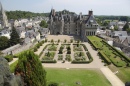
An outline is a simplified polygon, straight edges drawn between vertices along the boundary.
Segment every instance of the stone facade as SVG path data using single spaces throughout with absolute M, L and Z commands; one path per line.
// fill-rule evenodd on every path
M 81 13 L 78 15 L 77 15 L 74 13 L 66 12 L 64 9 L 64 11 L 59 13 L 55 13 L 55 11 L 53 8 L 50 13 L 50 14 L 49 24 L 50 34 L 55 35 L 60 34 L 73 35 L 77 35 L 81 37 L 83 41 L 84 41 L 88 40 L 86 38 L 86 36 L 95 35 L 96 33 L 96 31 L 98 27 L 98 25 L 93 15 L 93 11 L 89 11 L 88 15 L 82 15 L 82 13 Z

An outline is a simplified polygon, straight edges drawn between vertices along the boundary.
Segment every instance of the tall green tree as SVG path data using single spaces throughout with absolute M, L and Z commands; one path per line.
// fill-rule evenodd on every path
M 9 39 L 7 37 L 3 36 L 1 36 L 0 39 L 0 50 L 2 50 L 8 47 L 9 45 Z
M 10 37 L 10 45 L 15 45 L 19 43 L 20 43 L 20 38 L 15 28 L 13 26 L 12 31 L 10 35 L 11 39 Z
M 26 51 L 22 53 L 19 55 L 19 58 L 18 63 L 15 69 L 15 73 L 16 75 L 19 74 L 22 76 L 24 83 L 28 86 L 46 86 L 46 72 L 41 63 L 39 59 L 39 56 L 33 53 L 35 52 L 32 51 Z
M 43 19 L 40 24 L 41 27 L 46 28 L 48 27 L 48 25 Z
M 128 22 L 124 25 L 123 30 L 123 31 L 127 31 L 125 30 L 129 29 L 129 25 Z

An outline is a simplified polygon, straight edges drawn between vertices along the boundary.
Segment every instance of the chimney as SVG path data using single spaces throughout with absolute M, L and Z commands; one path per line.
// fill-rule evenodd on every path
M 53 9 L 53 16 L 55 16 L 55 9 Z
M 93 15 L 93 11 L 91 11 L 93 10 L 89 11 L 88 15 L 90 16 Z

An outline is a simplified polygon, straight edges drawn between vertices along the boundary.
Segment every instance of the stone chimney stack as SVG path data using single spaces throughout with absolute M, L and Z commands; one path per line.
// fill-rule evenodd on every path
M 90 16 L 93 15 L 93 11 L 91 11 L 93 10 L 89 11 L 88 15 Z

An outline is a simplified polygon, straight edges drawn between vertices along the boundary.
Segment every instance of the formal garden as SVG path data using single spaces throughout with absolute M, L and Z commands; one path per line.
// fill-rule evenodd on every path
M 70 40 L 70 42 L 67 42 L 67 40 L 64 40 L 64 42 L 60 43 L 60 40 L 56 41 L 54 41 L 53 38 L 50 42 L 49 40 L 48 43 L 43 49 L 43 52 L 42 50 L 40 57 L 42 54 L 41 61 L 42 59 L 42 63 L 54 63 L 59 62 L 66 63 L 64 62 L 79 63 L 89 63 L 93 61 L 93 59 L 88 50 L 86 46 L 79 41 L 79 40 L 75 42 L 72 41 L 74 40 Z M 44 41 L 47 42 L 47 40 Z
M 103 61 L 101 62 L 105 62 L 108 67 L 114 72 L 118 71 L 119 73 L 116 74 L 124 83 L 130 80 L 130 58 L 125 56 L 122 52 L 116 49 L 108 44 L 102 39 L 98 37 L 94 36 L 89 36 L 88 39 L 89 39 L 89 43 L 91 44 L 93 49 L 98 50 L 99 54 L 99 55 Z
M 102 40 L 102 39 L 95 36 L 89 36 L 88 38 L 90 43 L 95 50 L 98 50 L 99 54 L 99 55 L 107 65 L 111 64 L 111 63 L 118 67 L 123 67 L 130 66 L 130 58 L 126 57 L 123 53 L 117 50 L 113 47 L 111 46 L 107 43 L 105 42 L 107 41 Z

